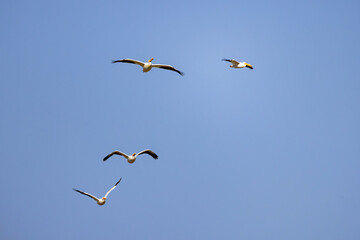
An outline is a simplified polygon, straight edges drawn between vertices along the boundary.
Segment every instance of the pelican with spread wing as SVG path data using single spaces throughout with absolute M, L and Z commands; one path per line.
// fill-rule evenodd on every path
M 103 160 L 104 161 L 105 161 L 109 158 L 114 155 L 118 155 L 122 156 L 127 159 L 130 164 L 134 163 L 136 159 L 139 155 L 146 154 L 147 154 L 151 156 L 155 159 L 158 159 L 158 156 L 154 152 L 149 149 L 142 151 L 136 154 L 136 153 L 131 154 L 133 155 L 127 155 L 119 151 L 115 151 L 107 155 Z
M 161 64 L 154 64 L 150 63 L 154 60 L 154 58 L 149 59 L 147 63 L 136 60 L 130 59 L 124 59 L 112 61 L 112 63 L 118 63 L 120 62 L 125 63 L 129 63 L 136 64 L 142 67 L 143 68 L 143 72 L 147 72 L 151 70 L 153 67 L 160 68 L 177 72 L 178 73 L 181 75 L 185 74 L 172 66 Z
M 96 201 L 98 205 L 104 205 L 106 201 L 107 197 L 112 190 L 114 190 L 117 185 L 118 185 L 122 178 L 120 178 L 120 180 L 106 193 L 104 197 L 100 198 L 100 199 L 88 193 L 84 192 L 81 191 L 73 188 L 73 190 L 82 194 L 90 197 Z
M 227 61 L 233 64 L 229 66 L 233 68 L 242 68 L 247 67 L 251 69 L 253 69 L 252 65 L 245 62 L 239 62 L 233 59 L 222 59 L 223 61 Z

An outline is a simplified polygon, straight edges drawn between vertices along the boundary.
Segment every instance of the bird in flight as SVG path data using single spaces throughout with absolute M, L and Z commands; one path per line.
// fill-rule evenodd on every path
M 143 68 L 143 72 L 147 72 L 151 70 L 153 67 L 160 68 L 177 72 L 178 73 L 181 75 L 185 74 L 172 66 L 168 65 L 160 64 L 154 64 L 150 63 L 154 60 L 154 58 L 149 59 L 147 63 L 131 59 L 124 59 L 112 61 L 112 63 L 117 63 L 119 62 L 136 64 L 142 67 Z
M 115 189 L 115 188 L 121 180 L 123 178 L 120 178 L 120 180 L 106 193 L 104 197 L 100 198 L 100 199 L 88 193 L 84 192 L 81 191 L 73 188 L 73 190 L 82 194 L 90 197 L 96 201 L 97 201 L 98 206 L 99 205 L 104 205 L 106 201 L 107 197 L 111 191 Z
M 227 61 L 232 63 L 232 65 L 230 65 L 230 67 L 235 68 L 242 68 L 247 67 L 251 69 L 253 69 L 252 65 L 245 62 L 239 62 L 233 59 L 229 60 L 231 59 L 222 59 L 223 61 Z
M 147 154 L 151 156 L 155 159 L 158 159 L 158 157 L 154 152 L 149 149 L 142 151 L 136 154 L 137 153 L 134 153 L 131 155 L 130 156 L 123 153 L 119 151 L 115 151 L 107 155 L 103 160 L 104 161 L 105 161 L 109 158 L 114 155 L 120 155 L 126 158 L 130 164 L 134 163 L 137 157 L 142 154 Z

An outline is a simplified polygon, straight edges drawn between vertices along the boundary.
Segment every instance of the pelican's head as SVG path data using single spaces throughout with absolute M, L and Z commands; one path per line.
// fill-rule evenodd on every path
M 135 157 L 136 153 L 133 153 L 132 156 Z
M 102 200 L 106 201 L 106 198 L 104 197 L 103 196 Z
M 147 61 L 150 62 L 151 62 L 155 59 L 153 58 L 152 58 Z

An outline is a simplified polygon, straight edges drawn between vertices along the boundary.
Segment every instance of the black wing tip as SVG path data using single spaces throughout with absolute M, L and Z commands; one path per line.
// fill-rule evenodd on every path
M 114 185 L 117 186 L 119 184 L 122 179 L 122 176 L 117 183 Z
M 114 152 L 110 154 L 109 154 L 103 158 L 103 161 L 105 161 L 111 157 L 114 153 Z
M 180 71 L 177 72 L 182 76 L 184 76 L 185 73 Z
M 232 60 L 228 59 L 223 58 L 222 61 L 230 61 Z
M 74 191 L 79 192 L 80 192 L 80 191 L 74 188 L 72 188 Z
M 149 149 L 144 150 L 145 152 L 143 153 L 146 153 L 153 157 L 154 159 L 158 159 L 158 155 L 156 153 Z
M 158 159 L 158 155 L 155 153 L 151 151 L 153 153 L 151 155 L 155 160 Z
M 112 63 L 125 62 L 123 61 L 127 59 L 121 59 L 119 60 L 112 60 Z
M 148 152 L 154 159 L 158 159 L 158 155 L 154 152 L 152 150 L 148 149 L 149 152 Z

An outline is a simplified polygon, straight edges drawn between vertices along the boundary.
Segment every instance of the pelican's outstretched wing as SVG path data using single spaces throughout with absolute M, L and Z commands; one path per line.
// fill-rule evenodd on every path
M 180 74 L 180 75 L 184 75 L 184 73 L 178 70 L 172 66 L 168 65 L 158 64 L 152 64 L 152 67 L 155 67 L 164 69 L 174 71 Z
M 240 63 L 233 59 L 222 59 L 223 61 L 227 61 L 232 63 L 233 64 L 238 64 Z
M 106 156 L 103 160 L 104 161 L 105 161 L 113 155 L 116 154 L 116 155 L 120 155 L 126 158 L 127 160 L 128 157 L 129 156 L 119 151 L 115 151 L 111 153 Z
M 156 155 L 153 151 L 152 151 L 149 149 L 142 151 L 137 154 L 136 154 L 135 158 L 136 157 L 142 154 L 148 154 L 154 158 L 154 159 L 158 159 L 157 153 Z
M 129 63 L 140 65 L 142 67 L 143 67 L 145 63 L 143 63 L 143 62 L 131 59 L 120 59 L 122 60 L 118 60 L 112 61 L 112 63 L 116 63 L 120 62 Z
M 104 197 L 107 198 L 108 194 L 114 189 L 115 189 L 115 188 L 121 180 L 123 178 L 119 178 L 121 179 L 108 191 Z
M 246 67 L 247 67 L 251 69 L 253 69 L 252 65 L 251 64 L 245 63 Z
M 99 200 L 99 199 L 92 195 L 88 193 L 84 192 L 81 191 L 73 188 L 73 190 L 82 194 L 88 196 L 97 201 Z

